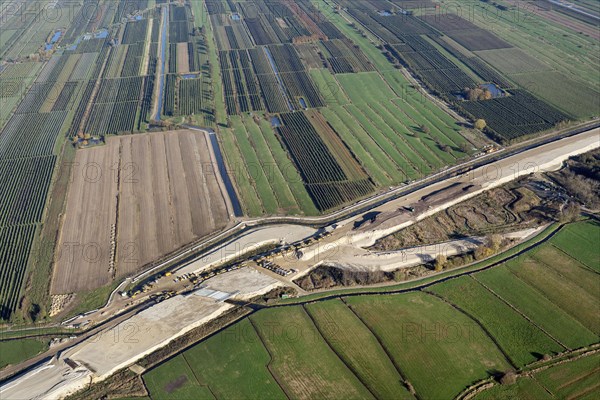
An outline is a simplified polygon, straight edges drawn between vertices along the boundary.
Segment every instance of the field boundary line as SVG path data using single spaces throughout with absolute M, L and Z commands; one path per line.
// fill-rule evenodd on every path
M 571 348 L 567 346 L 560 341 L 536 323 L 519 309 L 503 298 L 497 293 L 489 287 L 484 283 L 479 280 L 474 276 L 476 274 L 471 274 L 470 277 L 472 279 L 483 287 L 493 295 L 512 309 L 545 334 L 566 350 L 571 350 Z
M 354 309 L 346 302 L 345 298 L 341 297 L 340 298 L 341 301 L 364 326 L 371 334 L 375 338 L 377 342 L 384 352 L 394 367 L 401 378 L 402 379 L 402 383 L 414 397 L 418 400 L 422 399 L 415 390 L 414 387 L 407 378 L 398 364 L 387 348 L 384 344 L 382 340 L 374 331 Z
M 577 382 L 595 373 L 600 371 L 600 366 L 597 366 L 596 368 L 584 374 L 564 383 L 556 389 L 560 389 L 571 386 L 572 384 Z
M 269 363 L 265 366 L 274 380 L 280 388 L 285 395 L 288 400 L 292 399 L 284 387 L 280 382 L 271 369 L 271 365 L 274 359 L 273 355 L 270 350 L 266 344 L 264 339 L 262 335 L 256 327 L 255 322 L 252 320 L 251 315 L 248 315 L 248 320 L 258 337 L 263 347 L 269 356 Z
M 513 276 L 515 278 L 529 287 L 532 291 L 536 292 L 539 296 L 545 299 L 553 304 L 564 313 L 569 316 L 569 317 L 583 328 L 593 333 L 597 336 L 599 335 L 595 333 L 590 329 L 586 326 L 576 317 L 572 315 L 569 311 L 565 309 L 560 305 L 553 301 L 537 288 L 532 285 L 528 282 L 524 280 L 519 276 L 509 267 L 507 269 Z
M 346 367 L 352 374 L 365 388 L 368 391 L 372 394 L 374 399 L 379 399 L 376 395 L 367 384 L 363 380 L 358 374 L 341 356 L 333 347 L 330 342 L 326 339 L 311 313 L 306 309 L 306 304 L 302 304 L 302 309 L 309 318 L 314 326 L 319 335 L 324 342 L 336 356 L 342 364 L 344 364 Z
M 597 271 L 593 269 L 582 261 L 575 258 L 553 243 L 550 245 L 566 256 L 570 259 L 575 261 L 582 265 L 583 267 L 582 269 L 592 272 L 595 274 L 600 275 L 600 272 Z
M 421 160 L 422 165 L 426 165 L 434 170 L 437 168 L 433 163 L 429 161 L 426 157 L 404 138 L 401 132 L 397 132 L 390 124 L 387 119 L 370 104 L 366 103 L 365 106 L 373 112 L 377 116 L 382 119 L 383 123 L 394 133 L 395 133 L 399 141 L 403 143 L 413 154 Z M 446 163 L 424 143 L 419 139 L 417 138 L 427 152 L 436 160 L 441 164 L 441 165 Z M 384 104 L 382 106 L 389 114 L 390 112 L 392 118 L 400 125 L 406 128 L 407 132 L 411 131 L 402 121 L 397 119 L 394 114 L 387 109 Z M 406 156 L 404 152 L 397 148 L 396 144 L 393 141 L 392 143 L 402 155 Z M 420 165 L 412 163 L 419 173 Z M 369 118 L 374 125 L 374 121 Z M 416 124 L 416 121 L 412 121 Z M 400 108 L 399 110 L 403 112 Z
M 423 289 L 421 291 L 439 299 L 440 300 L 466 316 L 478 325 L 488 337 L 496 346 L 508 362 L 511 367 L 518 369 L 515 363 L 512 359 L 499 343 L 495 337 L 489 331 L 483 324 L 483 323 L 476 318 L 468 312 L 459 306 L 448 300 L 442 296 L 429 290 Z
M 204 387 L 208 389 L 215 399 L 219 399 L 218 398 L 215 394 L 210 387 L 210 385 L 201 383 L 200 379 L 198 379 L 198 377 L 194 368 L 192 368 L 187 359 L 185 355 L 186 351 L 184 351 L 180 353 L 186 364 L 192 373 L 196 381 L 200 387 Z
M 596 343 L 586 348 L 578 349 L 559 354 L 545 364 L 535 368 L 530 367 L 543 361 L 535 361 L 519 369 L 516 375 L 517 379 L 524 377 L 528 377 L 536 381 L 540 386 L 554 397 L 554 394 L 549 391 L 544 385 L 537 380 L 534 374 L 567 363 L 575 361 L 582 358 L 592 356 L 600 352 L 600 343 Z M 498 382 L 487 377 L 486 379 L 476 382 L 455 397 L 455 400 L 469 400 L 481 392 L 485 391 L 500 384 Z
M 381 145 L 372 135 L 359 120 L 347 107 L 348 105 L 352 105 L 352 103 L 346 105 L 342 105 L 339 107 L 343 108 L 346 114 L 351 117 L 354 122 L 368 137 L 368 139 L 362 139 L 372 141 L 374 145 L 380 150 L 381 154 L 373 154 L 367 147 L 363 145 L 363 147 L 370 154 L 374 161 L 377 161 L 378 158 L 385 157 L 391 164 L 396 166 L 397 170 L 401 172 L 406 178 L 408 175 L 387 151 Z M 350 130 L 347 121 L 339 117 L 348 130 Z M 391 176 L 387 175 L 392 183 L 396 180 Z M 370 119 L 361 112 L 362 116 L 370 121 Z M 395 146 L 391 143 L 388 144 L 398 151 Z M 388 171 L 383 171 L 386 172 L 386 176 Z M 360 143 L 362 144 L 362 140 Z
M 560 272 L 554 269 L 547 263 L 540 259 L 535 257 L 535 254 L 531 255 L 531 256 L 536 262 L 541 264 L 548 269 L 552 270 L 555 273 L 565 280 L 571 282 L 576 286 L 582 290 L 582 291 L 587 293 L 587 290 L 584 288 L 577 282 L 572 279 L 567 277 Z

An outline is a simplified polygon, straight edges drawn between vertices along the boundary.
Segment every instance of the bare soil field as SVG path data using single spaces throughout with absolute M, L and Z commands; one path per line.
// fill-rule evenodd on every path
M 211 147 L 204 133 L 188 131 L 125 136 L 109 138 L 105 146 L 78 151 L 72 173 L 72 181 L 67 200 L 67 207 L 59 240 L 60 255 L 56 261 L 51 291 L 52 295 L 94 289 L 109 283 L 115 278 L 133 274 L 149 263 L 195 240 L 222 228 L 228 223 L 231 207 L 213 158 Z
M 177 72 L 180 74 L 185 74 L 189 73 L 189 56 L 187 44 L 186 42 L 182 42 L 177 44 L 178 48 L 177 49 Z

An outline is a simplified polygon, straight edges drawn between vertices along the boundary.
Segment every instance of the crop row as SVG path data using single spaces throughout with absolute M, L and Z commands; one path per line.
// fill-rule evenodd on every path
M 53 111 L 62 111 L 69 110 L 72 108 L 74 101 L 74 96 L 77 92 L 77 88 L 79 87 L 79 82 L 66 82 L 63 87 L 51 110 Z
M 433 46 L 421 38 L 409 36 L 411 37 L 404 37 L 405 42 L 399 45 L 385 46 L 392 54 L 410 68 L 415 74 L 419 76 L 430 89 L 441 94 L 447 94 L 461 91 L 466 87 L 472 87 L 476 84 L 471 77 L 462 70 L 453 62 Z
M 321 107 L 325 105 L 325 103 L 315 85 L 312 81 L 308 73 L 303 71 L 292 73 L 285 73 L 280 75 L 288 92 L 290 98 L 296 100 L 291 102 L 296 110 L 300 110 L 309 107 Z M 300 99 L 304 100 L 305 104 L 304 106 L 300 101 Z
M 348 73 L 372 71 L 374 68 L 372 64 L 359 48 L 347 40 L 329 40 L 329 41 L 320 42 L 330 55 L 327 59 L 328 62 L 331 66 L 334 73 Z
M 546 103 L 521 90 L 515 90 L 508 96 L 485 101 L 468 101 L 456 103 L 475 119 L 484 119 L 492 132 L 501 140 L 508 140 L 528 134 L 551 128 L 560 122 L 568 119 L 569 117 Z
M 131 133 L 135 126 L 135 121 L 138 104 L 137 100 L 132 102 L 110 103 L 95 104 L 93 105 L 87 122 L 84 131 L 86 134 L 90 134 L 94 136 L 101 136 L 110 134 Z
M 296 164 L 305 182 L 310 183 L 321 183 L 341 181 L 347 180 L 347 177 L 339 164 L 310 122 L 303 113 L 299 112 L 293 113 L 284 113 L 280 115 L 283 126 L 278 128 L 278 132 L 284 142 Z
M 263 1 L 256 1 L 252 3 L 238 3 L 244 15 L 244 21 L 254 41 L 258 45 L 262 45 L 282 43 L 290 43 L 292 39 L 291 29 L 286 30 L 281 28 L 277 23 L 273 23 L 273 15 L 279 15 L 276 13 L 285 13 L 280 15 L 290 16 L 292 12 L 280 10 L 286 6 L 283 3 L 271 2 L 267 4 Z
M 324 211 L 346 203 L 366 196 L 372 192 L 374 187 L 372 182 L 368 179 L 357 181 L 349 181 L 330 183 L 307 184 L 306 187 L 309 194 L 319 210 Z
M 512 47 L 512 46 L 489 31 L 481 28 L 456 14 L 450 13 L 440 15 L 421 17 L 426 23 L 447 35 L 470 51 L 486 50 Z
M 370 13 L 370 17 L 386 29 L 391 32 L 399 39 L 406 35 L 417 35 L 433 33 L 433 30 L 417 17 L 401 15 L 381 16 L 376 13 Z
M 233 50 L 229 51 L 220 51 L 220 64 L 227 110 L 229 115 L 234 115 L 252 110 L 257 111 L 264 109 L 261 103 L 259 95 L 259 88 L 254 71 L 250 67 L 249 56 L 245 50 Z
M 20 298 L 20 294 L 26 272 L 29 253 L 35 235 L 36 225 L 20 225 L 14 226 L 0 227 L 0 319 L 4 320 L 8 320 L 13 312 L 18 308 Z
M 146 39 L 146 34 L 148 27 L 148 19 L 143 19 L 139 21 L 131 21 L 126 24 L 121 43 L 124 44 L 131 44 L 139 42 L 144 42 Z
M 207 0 L 205 4 L 206 4 L 207 10 L 209 15 L 221 14 L 225 13 L 225 8 L 221 0 Z
M 86 99 L 90 99 L 94 90 L 95 85 L 95 81 L 88 81 L 85 90 L 83 94 L 82 99 L 77 106 L 76 110 L 71 123 L 68 133 L 68 137 L 73 137 L 78 134 L 79 127 L 84 117 L 88 102 Z
M 294 109 L 299 110 L 309 107 L 320 107 L 325 105 L 316 87 L 307 73 L 296 51 L 292 45 L 284 45 L 282 46 L 269 46 L 264 48 L 264 52 L 260 58 L 264 58 L 265 62 L 261 60 L 258 64 L 261 65 L 261 70 L 264 70 L 264 64 L 270 62 L 265 59 L 271 57 L 277 73 L 283 83 L 283 87 L 278 90 L 285 90 L 285 94 L 289 100 L 291 105 Z M 261 88 L 264 96 L 266 90 L 261 83 Z M 306 105 L 302 105 L 298 99 L 303 99 Z M 260 80 L 261 71 L 256 70 Z M 275 72 L 270 65 L 271 72 Z M 254 62 L 254 53 L 251 53 Z
M 89 71 L 92 66 L 95 63 L 99 53 L 85 53 L 81 55 L 81 56 L 76 66 L 68 79 L 75 81 L 81 81 L 86 79 Z
M 86 40 L 82 40 L 77 46 L 76 50 L 66 50 L 64 54 L 69 54 L 71 53 L 76 54 L 87 53 L 100 52 L 103 48 L 108 47 L 106 39 L 96 38 Z
M 230 26 L 225 26 L 224 28 L 226 35 L 230 48 L 234 49 L 238 49 L 241 47 L 240 46 L 235 35 L 233 28 Z
M 42 214 L 48 189 L 50 184 L 56 158 L 54 155 L 6 160 L 0 161 L 0 200 L 0 226 L 29 224 L 41 222 Z
M 267 47 L 277 67 L 279 73 L 284 73 L 289 72 L 304 71 L 305 68 L 296 51 L 293 45 L 286 44 L 284 45 L 272 45 Z
M 200 113 L 203 109 L 203 105 L 206 100 L 210 101 L 206 92 L 207 88 L 202 82 L 202 78 L 198 79 L 184 79 L 179 82 L 179 94 L 178 101 L 179 99 L 178 113 L 181 115 L 190 115 Z
M 202 65 L 201 60 L 200 53 L 198 48 L 198 44 L 192 42 L 188 42 L 187 46 L 189 67 L 189 71 L 200 71 Z
M 48 97 L 52 97 L 56 98 L 58 94 L 53 93 L 52 88 L 53 89 L 56 83 L 54 80 L 41 83 L 34 83 L 30 88 L 28 92 L 23 99 L 16 111 L 16 114 L 20 114 L 35 113 L 39 112 L 42 106 L 46 101 Z
M 58 78 L 61 72 L 62 72 L 69 57 L 68 55 L 54 55 L 48 62 L 37 77 L 36 83 L 55 82 Z
M 296 0 L 295 4 L 301 8 L 304 11 L 305 15 L 311 19 L 313 24 L 316 24 L 321 32 L 329 38 L 327 39 L 342 39 L 345 37 L 335 25 L 329 21 L 322 13 L 320 8 L 314 6 L 310 0 Z
M 13 115 L 5 127 L 0 136 L 0 160 L 14 159 L 35 156 L 52 155 L 55 141 L 67 116 L 67 111 L 58 111 L 56 112 L 31 114 L 17 114 Z
M 142 130 L 142 123 L 149 122 L 149 118 L 151 111 L 153 94 L 154 90 L 154 75 L 150 75 L 145 78 L 144 82 L 143 95 L 141 101 L 140 111 L 139 116 L 137 127 L 138 130 Z
M 502 88 L 513 88 L 515 85 L 499 73 L 494 70 L 483 61 L 477 57 L 472 57 L 466 58 L 460 60 L 466 65 L 484 80 L 484 81 L 494 83 Z
M 187 42 L 193 27 L 188 21 L 176 21 L 169 23 L 169 39 L 171 43 L 178 42 Z
M 139 75 L 140 67 L 144 52 L 144 43 L 129 44 L 125 58 L 125 59 L 121 73 L 121 77 L 134 76 Z
M 99 90 L 95 100 L 96 104 L 106 103 L 121 102 L 136 101 L 140 99 L 144 77 L 138 76 L 134 77 L 109 79 L 102 79 L 101 81 Z
M 186 21 L 189 19 L 191 19 L 191 15 L 189 13 L 188 7 L 184 6 L 178 6 L 174 4 L 171 4 L 170 7 L 170 14 L 169 12 L 171 22 L 178 21 Z
M 163 110 L 163 114 L 166 115 L 171 116 L 175 115 L 176 103 L 176 96 L 177 76 L 172 74 L 167 75 L 165 80 Z
M 178 72 L 177 67 L 177 47 L 178 47 L 177 43 L 170 43 L 169 46 L 169 56 L 168 69 L 169 73 L 176 73 Z

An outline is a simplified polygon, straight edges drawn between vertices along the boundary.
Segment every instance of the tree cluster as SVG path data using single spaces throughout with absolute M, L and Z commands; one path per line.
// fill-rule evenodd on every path
M 467 100 L 472 101 L 487 100 L 492 99 L 492 94 L 489 90 L 485 88 L 481 88 L 477 87 L 478 88 L 465 88 L 463 92 L 463 94 Z

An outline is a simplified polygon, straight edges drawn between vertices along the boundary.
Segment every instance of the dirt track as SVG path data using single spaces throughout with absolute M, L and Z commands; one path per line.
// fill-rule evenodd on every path
M 60 237 L 59 246 L 63 254 L 57 261 L 52 282 L 52 294 L 77 292 L 96 288 L 108 283 L 114 278 L 132 274 L 148 263 L 214 231 L 222 229 L 229 221 L 228 200 L 219 183 L 219 177 L 211 157 L 206 134 L 192 131 L 169 132 L 108 138 L 106 146 L 78 151 L 73 172 L 73 180 L 68 196 L 66 214 Z

